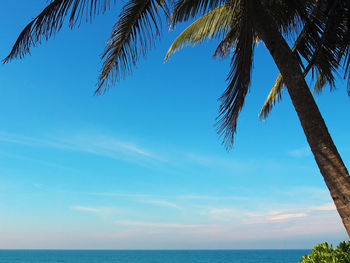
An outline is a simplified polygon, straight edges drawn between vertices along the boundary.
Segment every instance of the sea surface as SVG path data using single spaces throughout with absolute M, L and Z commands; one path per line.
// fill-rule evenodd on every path
M 310 253 L 310 250 L 0 250 L 0 263 L 295 263 L 299 262 L 303 255 Z

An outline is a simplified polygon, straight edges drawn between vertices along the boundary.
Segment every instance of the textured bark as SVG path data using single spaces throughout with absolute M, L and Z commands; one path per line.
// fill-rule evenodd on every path
M 310 147 L 318 166 L 331 195 L 348 234 L 350 237 L 350 178 L 349 173 L 342 160 L 330 135 L 313 97 L 308 87 L 296 58 L 292 53 L 290 48 L 272 20 L 260 7 L 255 13 L 257 13 L 255 26 L 260 38 L 262 39 L 268 49 L 281 73 L 291 99 L 300 121 Z

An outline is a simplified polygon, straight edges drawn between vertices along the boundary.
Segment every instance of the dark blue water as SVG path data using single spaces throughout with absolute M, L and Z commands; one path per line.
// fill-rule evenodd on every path
M 0 263 L 295 263 L 299 262 L 303 255 L 310 253 L 310 250 L 0 250 Z

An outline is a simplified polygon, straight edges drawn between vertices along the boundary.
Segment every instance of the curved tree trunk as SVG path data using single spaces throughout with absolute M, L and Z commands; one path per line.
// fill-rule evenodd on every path
M 292 53 L 290 48 L 270 17 L 266 14 L 265 16 L 261 6 L 256 11 L 256 22 L 255 26 L 260 38 L 262 39 L 269 51 L 281 73 L 291 99 L 313 154 L 321 173 L 333 199 L 337 209 L 349 236 L 350 236 L 350 178 L 349 173 L 342 160 L 335 146 L 313 97 L 308 87 L 296 58 Z

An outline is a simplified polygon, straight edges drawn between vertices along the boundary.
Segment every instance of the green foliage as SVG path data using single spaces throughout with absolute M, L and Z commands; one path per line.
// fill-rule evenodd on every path
M 303 256 L 300 263 L 349 263 L 350 261 L 350 241 L 344 241 L 339 244 L 336 248 L 334 248 L 326 242 L 318 245 L 314 246 L 312 252 L 308 255 Z
M 242 109 L 250 86 L 253 61 L 254 47 L 259 38 L 258 26 L 260 13 L 268 20 L 281 32 L 281 36 L 291 36 L 303 29 L 295 44 L 293 51 L 306 75 L 310 69 L 316 74 L 320 74 L 315 86 L 315 92 L 321 91 L 325 84 L 334 85 L 334 75 L 343 62 L 346 76 L 348 75 L 348 92 L 350 96 L 350 40 L 349 19 L 350 1 L 336 0 L 332 1 L 326 0 L 194 0 L 125 0 L 117 20 L 102 56 L 103 63 L 98 80 L 96 94 L 100 94 L 130 73 L 140 58 L 145 56 L 150 48 L 154 46 L 160 35 L 163 22 L 162 15 L 169 21 L 171 29 L 179 23 L 201 17 L 193 23 L 176 39 L 166 55 L 166 59 L 173 53 L 184 46 L 200 44 L 206 39 L 217 38 L 220 42 L 213 56 L 221 58 L 231 56 L 230 70 L 227 79 L 229 85 L 221 97 L 220 113 L 217 119 L 218 131 L 228 148 L 232 147 L 239 113 Z M 4 60 L 5 63 L 17 58 L 21 58 L 30 53 L 31 48 L 50 38 L 59 31 L 66 22 L 72 28 L 79 25 L 85 16 L 90 21 L 97 15 L 105 12 L 111 5 L 121 1 L 113 0 L 50 0 L 46 8 L 27 25 L 19 36 L 10 53 Z M 283 80 L 280 74 L 260 114 L 265 119 L 275 103 L 280 99 L 283 88 Z M 307 63 L 306 69 L 302 62 Z
M 165 57 L 166 62 L 169 56 L 186 45 L 195 45 L 203 42 L 205 39 L 209 38 L 219 37 L 227 32 L 233 19 L 234 10 L 227 4 L 223 4 L 207 13 L 194 22 L 188 27 L 178 36 L 169 49 Z

